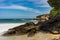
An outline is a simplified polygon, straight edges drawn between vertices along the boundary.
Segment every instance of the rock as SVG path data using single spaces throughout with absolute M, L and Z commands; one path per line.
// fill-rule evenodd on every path
M 42 14 L 44 15 L 40 15 L 35 18 L 38 22 L 45 22 L 43 21 L 49 20 L 50 14 Z
M 37 26 L 41 26 L 44 22 L 49 20 L 50 18 L 51 20 L 51 15 L 49 14 L 42 14 L 44 15 L 40 15 L 36 17 L 36 20 L 39 22 L 35 25 Z
M 47 32 L 49 32 L 55 34 L 60 34 L 60 14 L 53 16 L 50 20 L 46 21 L 41 25 L 43 26 L 40 26 L 40 30 Z
M 8 30 L 4 35 L 3 33 L 4 37 L 6 35 L 19 35 L 26 34 L 30 32 L 30 33 L 33 32 L 33 33 L 37 31 L 38 30 L 34 23 L 32 22 L 28 22 L 30 23 L 27 23 L 23 25 L 22 25 L 9 29 Z M 34 30 L 36 31 L 33 31 Z

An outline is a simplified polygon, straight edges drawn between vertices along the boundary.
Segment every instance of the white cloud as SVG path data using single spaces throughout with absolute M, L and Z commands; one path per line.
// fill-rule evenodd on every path
M 0 8 L 5 9 L 18 9 L 28 11 L 36 13 L 40 13 L 40 11 L 35 9 L 22 6 L 16 5 L 13 5 L 9 6 L 0 6 Z
M 33 2 L 36 6 L 34 7 L 50 7 L 48 3 L 47 4 L 47 0 L 29 0 L 27 1 Z
M 50 9 L 50 6 L 48 5 L 40 5 L 42 6 L 38 5 L 37 7 L 49 7 Z
M 32 2 L 33 2 L 37 4 L 42 4 L 40 3 L 44 4 L 45 3 L 46 5 L 47 1 L 48 0 L 26 0 Z
M 8 5 L 8 4 L 11 5 L 13 4 L 13 2 L 21 2 L 16 4 L 18 4 L 18 5 L 21 4 L 22 5 L 27 3 L 28 4 L 30 2 L 32 2 L 34 7 L 50 7 L 47 2 L 47 0 L 0 0 L 1 4 L 0 2 L 0 6 L 3 5 Z M 21 3 L 22 1 L 27 2 L 25 3 Z M 2 2 L 4 1 L 9 1 L 7 2 Z M 9 2 L 10 3 L 8 3 L 8 2 Z M 7 4 L 6 4 L 6 3 L 7 3 Z M 14 5 L 15 5 L 15 4 L 14 4 Z

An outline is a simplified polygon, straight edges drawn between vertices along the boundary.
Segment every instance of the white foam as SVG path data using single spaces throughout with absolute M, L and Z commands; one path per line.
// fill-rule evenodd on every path
M 0 23 L 0 34 L 1 34 L 6 31 L 10 28 L 11 28 L 21 25 L 26 23 Z

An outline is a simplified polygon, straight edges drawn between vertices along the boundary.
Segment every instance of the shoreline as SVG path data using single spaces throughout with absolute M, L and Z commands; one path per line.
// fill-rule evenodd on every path
M 0 35 L 4 33 L 6 31 L 11 28 L 13 28 L 17 26 L 25 24 L 26 23 L 0 23 Z

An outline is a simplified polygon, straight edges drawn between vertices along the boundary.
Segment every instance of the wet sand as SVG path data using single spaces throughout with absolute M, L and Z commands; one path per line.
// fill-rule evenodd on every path
M 48 34 L 50 33 L 44 33 L 40 32 L 31 37 L 29 37 L 26 35 L 13 36 L 0 36 L 0 40 L 51 40 L 55 38 L 58 39 L 60 35 L 56 34 L 58 35 Z

